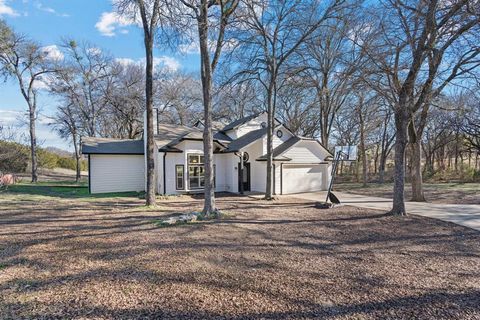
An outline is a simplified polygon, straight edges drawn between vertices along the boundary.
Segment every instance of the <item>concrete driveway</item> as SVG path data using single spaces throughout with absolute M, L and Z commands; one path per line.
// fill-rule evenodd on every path
M 443 220 L 475 229 L 480 231 L 480 205 L 441 204 L 426 203 L 410 202 L 406 202 L 407 213 Z M 364 208 L 382 210 L 386 212 L 390 210 L 392 206 L 392 200 L 390 199 L 345 193 L 341 192 L 334 192 L 343 205 L 349 205 Z M 309 193 L 295 194 L 295 197 L 307 200 L 325 201 L 326 196 L 326 192 Z

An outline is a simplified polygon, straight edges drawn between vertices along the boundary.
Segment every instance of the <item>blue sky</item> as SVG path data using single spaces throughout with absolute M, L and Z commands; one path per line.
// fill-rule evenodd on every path
M 18 32 L 23 33 L 43 46 L 57 45 L 63 37 L 73 38 L 79 41 L 86 40 L 105 51 L 109 52 L 116 58 L 139 60 L 144 57 L 144 52 L 141 29 L 116 15 L 113 11 L 111 0 L 0 0 L 0 19 L 4 20 Z M 10 80 L 5 83 L 0 83 L 0 123 L 4 125 L 19 124 L 18 120 L 27 109 L 26 103 L 20 95 L 18 87 L 14 81 Z M 68 142 L 60 139 L 49 129 L 47 117 L 55 111 L 56 103 L 54 99 L 43 93 L 39 103 L 41 110 L 38 128 L 39 141 L 43 142 L 42 146 L 53 146 L 65 149 L 72 150 Z M 155 53 L 156 57 L 183 70 L 192 71 L 198 70 L 199 59 L 196 52 L 186 49 L 184 53 L 179 53 L 157 49 Z M 21 128 L 27 133 L 27 126 Z

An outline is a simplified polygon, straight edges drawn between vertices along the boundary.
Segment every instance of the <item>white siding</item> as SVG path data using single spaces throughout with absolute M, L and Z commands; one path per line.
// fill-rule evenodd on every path
M 165 160 L 165 178 L 166 190 L 162 187 L 163 181 L 163 153 L 159 153 L 158 157 L 158 166 L 159 192 L 164 192 L 167 194 L 178 194 L 188 192 L 203 192 L 203 189 L 199 189 L 189 190 L 188 185 L 188 170 L 187 155 L 192 153 L 199 154 L 203 154 L 203 141 L 184 141 L 176 147 L 184 151 L 181 153 L 167 153 Z M 237 187 L 233 188 L 233 178 L 235 178 L 235 183 L 237 183 L 236 176 L 232 177 L 232 173 L 234 170 L 234 160 L 238 158 L 232 154 L 214 154 L 213 159 L 216 169 L 216 191 L 220 192 L 222 191 L 237 192 Z M 175 165 L 184 165 L 184 190 L 176 190 Z
M 287 194 L 318 191 L 327 189 L 328 177 L 328 164 L 311 165 L 307 164 L 283 164 L 282 177 L 283 194 Z
M 295 163 L 318 163 L 323 162 L 328 155 L 324 148 L 319 145 L 318 142 L 311 140 L 305 140 L 299 142 L 286 152 L 283 155 L 291 159 Z
M 261 123 L 263 122 L 267 122 L 267 115 L 268 114 L 264 113 L 244 124 L 235 129 L 228 132 L 227 132 L 229 136 L 233 139 L 236 139 L 242 136 L 251 131 L 261 129 Z
M 91 193 L 123 192 L 132 191 L 141 191 L 145 190 L 145 184 L 144 155 L 91 155 L 90 157 L 90 183 Z

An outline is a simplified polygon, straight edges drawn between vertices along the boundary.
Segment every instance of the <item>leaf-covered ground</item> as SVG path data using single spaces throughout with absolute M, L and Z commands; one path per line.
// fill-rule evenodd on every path
M 184 197 L 162 199 L 159 209 L 141 208 L 142 200 L 137 197 L 106 196 L 102 198 L 65 197 L 53 190 L 47 193 L 19 190 L 0 193 L 0 319 L 108 319 L 167 318 L 290 319 L 307 318 L 347 319 L 480 319 L 480 232 L 436 220 L 412 216 L 405 218 L 386 217 L 382 213 L 347 207 L 324 210 L 314 209 L 312 203 L 290 198 L 273 202 L 223 195 L 217 203 L 228 214 L 225 220 L 164 228 L 156 227 L 155 221 L 172 213 L 199 210 L 202 200 Z

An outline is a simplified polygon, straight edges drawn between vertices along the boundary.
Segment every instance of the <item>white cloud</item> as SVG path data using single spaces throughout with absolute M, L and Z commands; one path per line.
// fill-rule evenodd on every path
M 116 35 L 116 31 L 120 28 L 119 32 L 125 33 L 125 29 L 121 28 L 134 24 L 133 20 L 126 17 L 120 15 L 114 12 L 103 12 L 99 20 L 95 25 L 96 28 L 102 35 L 111 37 Z
M 11 7 L 7 5 L 8 1 L 9 0 L 0 0 L 0 17 L 4 15 L 13 16 L 18 16 L 19 14 Z
M 68 17 L 71 15 L 64 13 L 59 13 L 54 9 L 50 7 L 45 6 L 40 2 L 36 2 L 35 7 L 39 10 L 52 14 L 62 17 Z
M 168 71 L 174 72 L 181 68 L 181 66 L 180 62 L 176 59 L 172 57 L 166 56 L 162 56 L 158 57 L 154 57 L 154 68 L 159 68 Z M 118 58 L 116 59 L 115 59 L 118 63 L 124 66 L 127 66 L 133 64 L 141 65 L 145 66 L 145 58 L 143 58 L 138 60 L 134 60 L 130 58 Z
M 102 50 L 100 48 L 96 47 L 90 47 L 92 48 L 88 48 L 87 51 L 90 54 L 97 56 L 102 54 Z
M 129 58 L 116 58 L 115 61 L 120 64 L 124 66 L 126 66 L 137 63 L 139 63 L 134 60 Z
M 59 49 L 57 45 L 49 45 L 51 46 L 46 46 L 41 48 L 42 50 L 46 55 L 47 59 L 50 59 L 54 61 L 60 61 L 64 59 L 64 55 Z
M 179 61 L 174 58 L 167 56 L 162 56 L 160 57 L 155 57 L 154 60 L 154 66 L 156 67 L 160 67 L 168 70 L 169 71 L 177 71 L 180 67 L 181 66 L 179 62 Z

